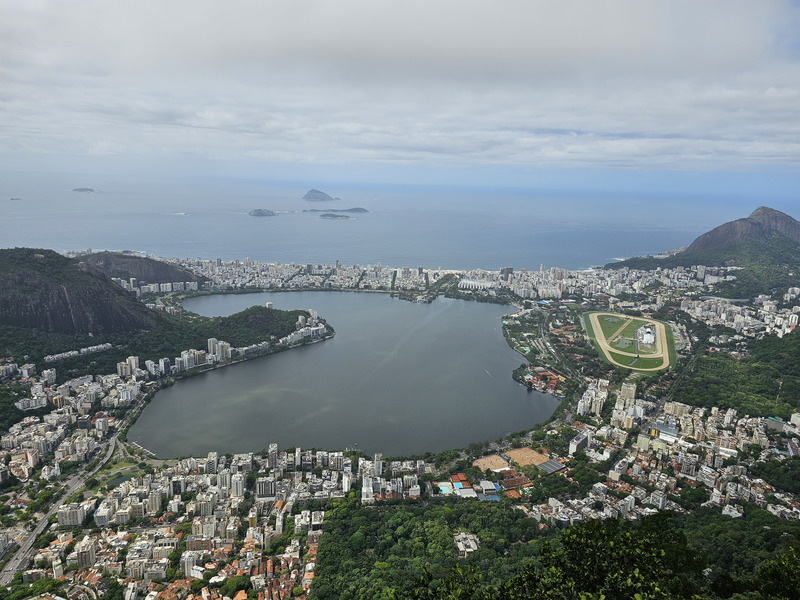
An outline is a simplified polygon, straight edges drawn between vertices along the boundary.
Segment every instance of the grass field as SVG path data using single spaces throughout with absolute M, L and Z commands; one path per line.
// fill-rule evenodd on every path
M 635 370 L 638 369 L 650 369 L 660 367 L 663 363 L 662 358 L 650 358 L 640 357 L 638 358 L 626 355 L 623 355 L 612 352 L 611 355 L 612 359 L 622 366 L 624 366 Z
M 615 333 L 623 324 L 626 317 L 621 316 L 619 317 L 612 317 L 602 316 L 598 319 L 601 327 L 603 336 L 607 339 Z
M 633 338 L 636 330 L 644 324 L 643 320 L 634 318 L 627 325 L 621 332 L 618 337 Z
M 629 367 L 635 358 L 632 357 L 611 352 L 610 357 L 613 362 L 621 366 Z
M 670 365 L 677 365 L 677 354 L 675 344 L 675 335 L 672 330 L 672 328 L 667 325 L 667 347 Z
M 635 363 L 631 362 L 631 369 L 646 369 L 657 368 L 663 365 L 663 358 L 652 358 L 640 357 Z

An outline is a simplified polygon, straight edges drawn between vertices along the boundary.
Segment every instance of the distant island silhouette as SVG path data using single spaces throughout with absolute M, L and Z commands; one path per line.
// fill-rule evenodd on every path
M 319 202 L 340 201 L 340 199 L 332 197 L 326 193 L 315 189 L 310 189 L 302 198 L 303 200 L 315 202 Z

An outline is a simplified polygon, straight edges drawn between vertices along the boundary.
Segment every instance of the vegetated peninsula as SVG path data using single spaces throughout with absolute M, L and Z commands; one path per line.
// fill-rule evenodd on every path
M 32 362 L 41 362 L 45 355 L 56 354 L 81 347 L 109 343 L 115 348 L 94 357 L 89 355 L 71 359 L 69 366 L 82 372 L 92 360 L 93 369 L 113 371 L 114 364 L 134 352 L 155 360 L 163 356 L 176 356 L 188 348 L 205 347 L 209 338 L 226 339 L 233 347 L 246 347 L 289 335 L 295 331 L 298 318 L 309 314 L 302 310 L 286 311 L 256 306 L 227 317 L 209 318 L 184 313 L 165 304 L 144 304 L 122 286 L 127 280 L 116 283 L 87 261 L 63 256 L 51 250 L 24 248 L 0 249 L 0 355 L 17 356 L 29 355 Z M 202 278 L 165 264 L 165 272 L 153 271 L 148 259 L 142 259 L 142 267 L 134 272 L 173 275 L 181 290 Z M 123 266 L 137 270 L 135 263 L 113 262 L 120 259 L 110 253 L 98 256 L 105 267 L 119 269 Z
M 270 209 L 255 209 L 247 213 L 251 216 L 262 217 L 269 217 L 278 216 L 279 214 L 278 212 Z
M 78 187 L 80 188 L 75 188 L 72 190 L 73 192 L 86 193 L 94 193 L 96 190 L 92 188 L 86 187 Z
M 303 200 L 315 202 L 321 202 L 340 201 L 340 199 L 332 197 L 326 193 L 315 189 L 310 189 L 302 198 Z

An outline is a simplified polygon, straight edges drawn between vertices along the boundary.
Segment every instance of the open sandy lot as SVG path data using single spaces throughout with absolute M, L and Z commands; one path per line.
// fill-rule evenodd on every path
M 532 464 L 537 466 L 549 460 L 549 457 L 546 456 L 529 448 L 519 448 L 511 450 L 505 453 L 510 459 L 519 465 L 524 467 Z
M 482 471 L 490 470 L 494 471 L 507 468 L 508 464 L 503 458 L 496 454 L 477 459 L 473 462 L 473 466 L 477 467 Z

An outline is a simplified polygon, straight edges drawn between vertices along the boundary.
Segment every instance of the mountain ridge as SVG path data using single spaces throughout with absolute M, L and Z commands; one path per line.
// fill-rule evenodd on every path
M 789 215 L 765 206 L 759 206 L 747 217 L 728 222 L 700 235 L 690 244 L 680 251 L 673 251 L 667 256 L 634 257 L 604 266 L 610 269 L 628 268 L 650 270 L 660 267 L 664 268 L 687 267 L 699 264 L 718 266 L 773 266 L 800 263 L 800 223 Z
M 108 278 L 104 273 L 87 262 L 65 257 L 51 250 L 24 248 L 0 249 L 0 325 L 20 326 L 45 332 L 69 334 L 103 334 L 138 331 L 149 331 L 157 327 L 164 317 L 143 305 Z
M 99 252 L 82 257 L 82 260 L 101 271 L 107 276 L 128 279 L 132 277 L 148 283 L 170 283 L 178 281 L 199 281 L 198 277 L 189 271 L 158 260 L 144 257 L 115 252 Z
M 744 238 L 763 239 L 772 232 L 777 232 L 800 244 L 800 223 L 787 214 L 765 206 L 759 206 L 748 217 L 727 222 L 697 237 L 681 254 L 690 255 L 708 249 L 721 249 L 735 244 Z

